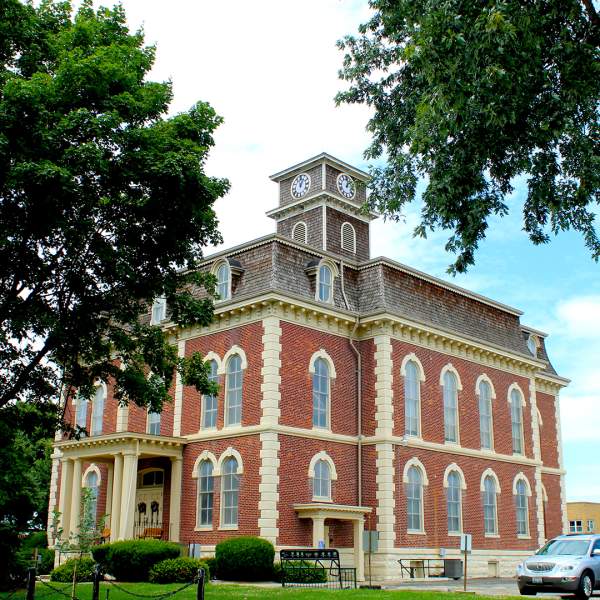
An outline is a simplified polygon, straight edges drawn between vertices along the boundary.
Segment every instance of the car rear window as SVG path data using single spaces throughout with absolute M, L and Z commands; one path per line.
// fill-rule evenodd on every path
M 589 540 L 566 540 L 551 540 L 535 554 L 542 555 L 565 555 L 578 556 L 586 554 L 589 544 Z

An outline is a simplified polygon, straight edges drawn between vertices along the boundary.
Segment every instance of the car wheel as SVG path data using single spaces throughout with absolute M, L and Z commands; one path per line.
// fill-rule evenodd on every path
M 591 597 L 594 587 L 593 577 L 589 571 L 585 571 L 582 575 L 580 579 L 578 589 L 576 593 L 576 597 L 582 600 L 586 600 Z
M 529 587 L 524 587 L 520 590 L 520 594 L 523 595 L 536 595 L 537 593 L 535 590 Z

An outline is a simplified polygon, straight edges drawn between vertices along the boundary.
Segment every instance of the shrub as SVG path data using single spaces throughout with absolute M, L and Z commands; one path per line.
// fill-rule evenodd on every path
M 218 577 L 216 561 L 216 556 L 208 556 L 206 557 L 201 557 L 201 561 L 205 563 L 208 567 L 210 572 L 210 579 L 217 579 Z
M 272 544 L 266 540 L 251 536 L 241 536 L 223 541 L 217 545 L 215 554 L 218 577 L 225 580 L 248 581 L 269 580 L 272 576 L 273 570 L 274 548 Z
M 70 559 L 52 571 L 51 570 L 50 577 L 51 581 L 67 583 L 73 581 L 73 572 L 76 565 L 77 567 L 77 571 L 76 578 L 78 582 L 87 582 L 92 581 L 96 562 L 91 557 L 83 557 Z
M 286 565 L 286 582 L 291 583 L 327 583 L 327 573 L 325 568 L 317 566 L 316 563 L 304 561 L 288 561 Z M 283 582 L 284 572 L 281 563 L 276 562 L 273 569 L 274 581 L 279 582 Z
M 55 556 L 55 551 L 51 549 L 45 548 L 40 551 L 41 556 L 41 560 L 38 565 L 37 573 L 41 575 L 49 574 L 53 570 L 54 566 Z
M 120 581 L 148 581 L 150 569 L 157 563 L 167 559 L 177 558 L 180 553 L 180 546 L 174 543 L 151 539 L 122 541 L 97 546 L 91 550 L 95 560 L 100 563 L 103 571 L 110 574 Z
M 200 560 L 187 557 L 180 557 L 173 559 L 167 559 L 155 564 L 150 570 L 149 575 L 149 581 L 153 583 L 184 583 L 192 581 L 197 575 L 199 567 L 205 569 L 205 583 L 209 581 L 210 577 L 210 569 L 208 565 Z

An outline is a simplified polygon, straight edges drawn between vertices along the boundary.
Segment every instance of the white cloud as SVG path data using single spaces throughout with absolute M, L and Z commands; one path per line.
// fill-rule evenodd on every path
M 557 310 L 557 315 L 566 329 L 566 333 L 569 337 L 573 337 L 596 340 L 600 338 L 600 296 L 580 296 L 559 303 Z

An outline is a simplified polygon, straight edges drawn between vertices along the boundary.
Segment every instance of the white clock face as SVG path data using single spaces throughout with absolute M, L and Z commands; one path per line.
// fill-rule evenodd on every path
M 297 199 L 302 197 L 306 195 L 310 188 L 311 181 L 309 175 L 305 173 L 303 173 L 296 176 L 292 182 L 291 187 L 291 193 L 292 197 Z
M 354 197 L 356 192 L 356 187 L 352 177 L 342 172 L 337 178 L 337 186 L 338 190 L 342 196 L 349 199 Z

